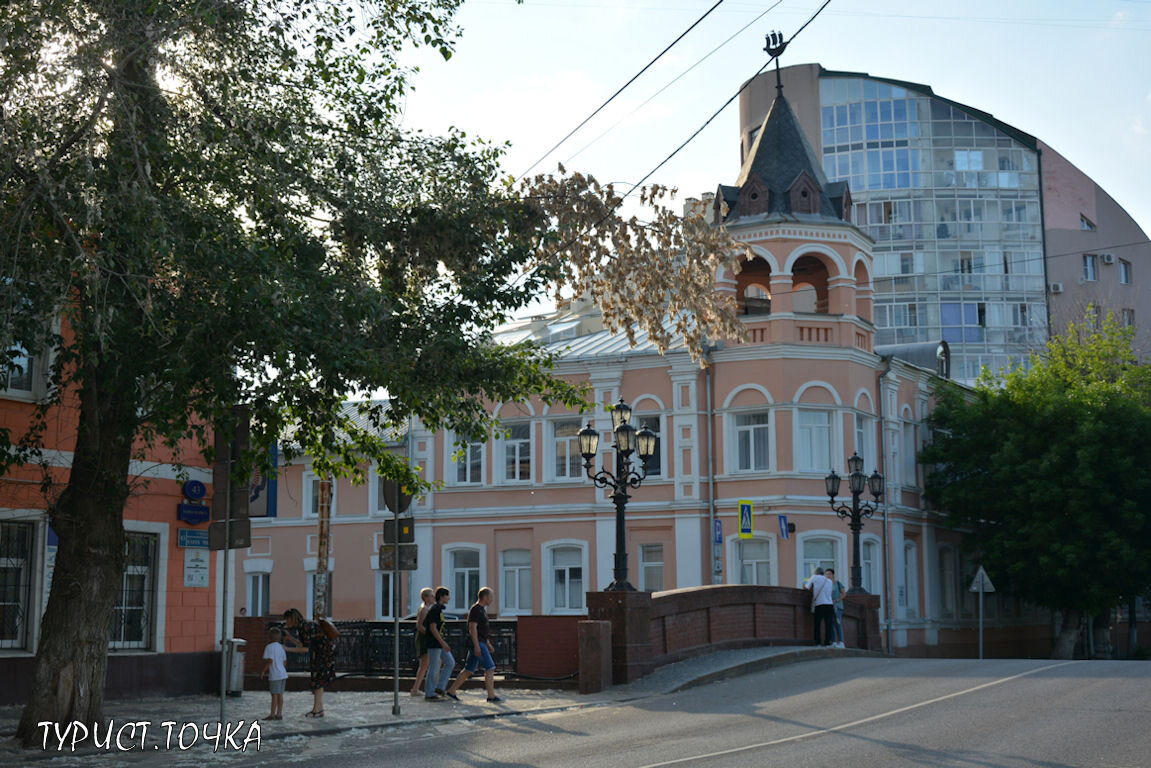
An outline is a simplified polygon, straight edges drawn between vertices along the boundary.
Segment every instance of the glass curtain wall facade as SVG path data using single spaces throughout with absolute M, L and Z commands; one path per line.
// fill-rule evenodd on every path
M 951 348 L 953 377 L 970 383 L 984 366 L 997 370 L 1026 362 L 1027 353 L 1047 340 L 1042 226 L 1037 152 L 994 125 L 947 102 L 903 86 L 864 77 L 829 76 L 820 79 L 820 131 L 823 167 L 829 181 L 849 181 L 853 202 L 852 221 L 875 240 L 875 320 L 878 345 L 947 340 Z

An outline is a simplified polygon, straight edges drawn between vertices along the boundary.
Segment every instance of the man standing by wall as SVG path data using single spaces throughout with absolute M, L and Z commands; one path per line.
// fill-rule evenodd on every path
M 812 591 L 812 606 L 814 622 L 814 646 L 831 645 L 834 635 L 834 611 L 832 595 L 834 585 L 833 581 L 825 577 L 823 568 L 819 567 L 811 578 L 803 587 Z M 825 642 L 821 642 L 821 634 L 820 630 L 821 622 L 824 628 L 823 638 Z

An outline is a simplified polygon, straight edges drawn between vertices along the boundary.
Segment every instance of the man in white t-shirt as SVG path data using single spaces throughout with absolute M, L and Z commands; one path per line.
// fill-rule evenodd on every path
M 819 646 L 825 645 L 830 646 L 834 638 L 833 630 L 834 622 L 834 605 L 832 597 L 834 582 L 823 575 L 824 571 L 822 567 L 818 567 L 812 577 L 805 583 L 804 588 L 812 591 L 812 608 L 814 616 L 814 645 Z M 823 638 L 826 642 L 821 642 L 820 626 L 822 622 L 824 629 Z
M 268 632 L 269 642 L 265 648 L 263 656 L 265 663 L 261 673 L 261 678 L 267 677 L 269 681 L 269 690 L 271 694 L 271 713 L 264 719 L 271 720 L 282 720 L 283 696 L 288 676 L 286 669 L 286 652 L 281 642 L 282 634 L 279 628 L 273 627 Z

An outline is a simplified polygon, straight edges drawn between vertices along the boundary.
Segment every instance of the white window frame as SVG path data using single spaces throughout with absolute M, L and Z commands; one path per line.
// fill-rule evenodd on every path
M 493 464 L 500 469 L 493 473 L 497 483 L 505 485 L 528 485 L 534 481 L 536 467 L 535 454 L 535 430 L 533 421 L 523 420 L 510 421 L 502 426 L 506 429 L 523 426 L 528 429 L 528 436 L 525 440 L 521 438 L 511 439 L 501 434 L 496 443 L 493 458 Z M 508 478 L 507 449 L 513 446 L 517 446 L 517 458 L 522 458 L 518 452 L 526 448 L 528 463 L 528 479 Z
M 270 571 L 246 571 L 245 575 L 246 593 L 246 600 L 245 604 L 248 616 L 252 617 L 269 615 L 270 609 Z M 259 582 L 262 590 L 255 587 Z
M 1093 282 L 1097 281 L 1098 273 L 1098 259 L 1096 254 L 1092 253 L 1083 253 L 1083 279 L 1088 282 Z
M 638 582 L 637 587 L 639 591 L 662 591 L 667 589 L 666 582 L 667 569 L 666 546 L 664 542 L 643 542 L 638 544 L 637 551 L 637 567 L 636 571 Z M 653 567 L 659 565 L 661 583 L 658 590 L 651 589 L 647 583 L 647 577 L 646 570 L 649 566 Z M 657 545 L 660 549 L 660 560 L 645 560 L 645 547 L 653 547 Z
M 1130 261 L 1123 259 L 1119 259 L 1119 280 L 1120 284 L 1128 285 L 1132 283 L 1132 267 Z
M 740 556 L 740 542 L 745 540 L 740 538 L 738 534 L 733 534 L 726 537 L 726 546 L 728 567 L 727 578 L 727 584 L 744 584 L 741 577 L 742 573 L 743 562 Z M 769 586 L 779 586 L 779 563 L 777 538 L 775 534 L 761 531 L 754 531 L 751 541 L 767 541 L 769 550 Z
M 900 424 L 901 460 L 900 473 L 903 487 L 918 488 L 918 433 L 917 424 L 910 417 L 910 411 L 906 410 Z
M 534 583 L 531 564 L 532 554 L 530 547 L 510 547 L 499 552 L 500 566 L 500 573 L 499 612 L 501 616 L 531 615 Z M 509 551 L 526 552 L 528 556 L 528 565 L 508 565 L 505 561 L 505 554 Z M 528 575 L 529 592 L 526 608 L 518 605 L 520 601 L 520 576 L 525 570 Z M 516 587 L 514 595 L 509 593 L 507 586 L 507 577 L 512 573 Z
M 589 566 L 589 547 L 587 541 L 575 539 L 557 539 L 541 543 L 541 561 L 544 565 L 542 571 L 541 596 L 544 615 L 582 615 L 587 613 L 586 594 L 591 588 L 591 574 Z M 577 608 L 566 607 L 557 609 L 554 598 L 554 576 L 553 572 L 555 568 L 553 556 L 555 550 L 569 547 L 578 549 L 581 554 L 581 573 L 584 586 L 582 597 L 583 603 Z
M 825 475 L 834 468 L 835 456 L 840 455 L 841 451 L 837 450 L 836 409 L 824 407 L 796 407 L 793 412 L 795 457 L 795 471 L 800 473 Z M 801 416 L 805 413 L 821 413 L 827 415 L 827 445 L 826 466 L 818 466 L 824 456 L 815 456 L 815 445 L 813 440 L 817 430 L 823 430 L 822 425 L 801 425 Z M 807 447 L 804 451 L 805 435 L 808 439 Z
M 827 529 L 816 529 L 797 534 L 795 541 L 795 564 L 796 586 L 802 588 L 804 581 L 810 576 L 805 567 L 807 561 L 804 555 L 804 546 L 809 540 L 828 539 L 833 541 L 834 547 L 833 556 L 834 568 L 840 581 L 845 582 L 841 575 L 849 571 L 848 564 L 848 537 L 846 533 Z
M 878 451 L 876 445 L 876 418 L 871 414 L 866 412 L 858 411 L 853 414 L 854 450 L 865 462 L 864 470 L 866 473 L 867 466 L 878 467 Z
M 774 471 L 776 466 L 775 414 L 772 408 L 764 407 L 731 412 L 727 415 L 726 426 L 731 439 L 727 440 L 731 458 L 729 465 L 733 473 L 761 473 Z M 760 429 L 766 429 L 768 434 L 768 455 L 765 467 L 755 468 L 754 433 Z M 749 454 L 752 466 L 745 468 L 740 464 L 740 439 L 745 432 L 749 434 Z M 759 416 L 767 415 L 767 423 L 742 426 L 738 423 L 741 417 Z
M 487 459 L 486 442 L 468 442 L 460 446 L 453 441 L 447 441 L 445 448 L 447 452 L 445 464 L 446 468 L 445 472 L 447 483 L 452 486 L 463 487 L 483 486 L 486 477 Z M 471 470 L 473 454 L 478 454 L 479 462 L 478 477 L 471 477 Z M 461 466 L 465 468 L 466 479 L 461 480 L 459 474 Z M 461 460 L 454 457 L 457 450 L 462 450 L 464 454 Z
M 451 593 L 451 601 L 447 609 L 450 612 L 457 613 L 462 611 L 466 612 L 470 606 L 476 599 L 476 595 L 458 595 L 455 584 L 456 569 L 453 567 L 454 553 L 464 551 L 474 551 L 478 553 L 477 579 L 476 591 L 486 584 L 486 545 L 473 542 L 454 542 L 442 546 L 442 578 L 441 583 L 447 586 Z
M 123 524 L 126 532 L 155 534 L 157 536 L 156 559 L 154 566 L 154 593 L 152 611 L 154 620 L 150 628 L 151 640 L 148 650 L 158 653 L 164 652 L 166 635 L 164 630 L 166 618 L 167 580 L 169 561 L 169 523 L 152 522 L 124 519 Z M 119 649 L 110 644 L 110 651 Z
M 561 424 L 574 422 L 579 429 L 580 419 L 576 417 L 557 418 L 547 422 L 548 437 L 547 442 L 547 478 L 553 482 L 582 482 L 585 478 L 583 466 L 583 460 L 579 453 L 579 447 L 578 436 L 574 435 L 569 437 L 560 438 L 556 437 L 556 429 Z M 559 439 L 567 440 L 566 450 L 573 451 L 578 460 L 578 471 L 572 476 L 557 474 L 557 462 L 559 454 L 557 448 Z M 572 454 L 567 457 L 566 469 L 570 471 Z
M 302 472 L 302 488 L 301 505 L 303 518 L 318 519 L 318 509 L 314 509 L 312 502 L 314 492 L 314 486 L 320 476 L 309 470 Z M 331 478 L 331 504 L 330 517 L 336 517 L 338 508 L 338 483 L 335 478 Z

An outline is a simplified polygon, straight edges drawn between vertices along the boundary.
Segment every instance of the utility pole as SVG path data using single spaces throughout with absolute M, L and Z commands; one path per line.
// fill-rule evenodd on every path
M 328 568 L 330 549 L 331 480 L 326 478 L 315 480 L 318 485 L 318 547 L 315 577 L 315 592 L 313 598 L 313 618 L 329 618 L 328 613 L 331 608 L 327 604 L 328 578 Z

